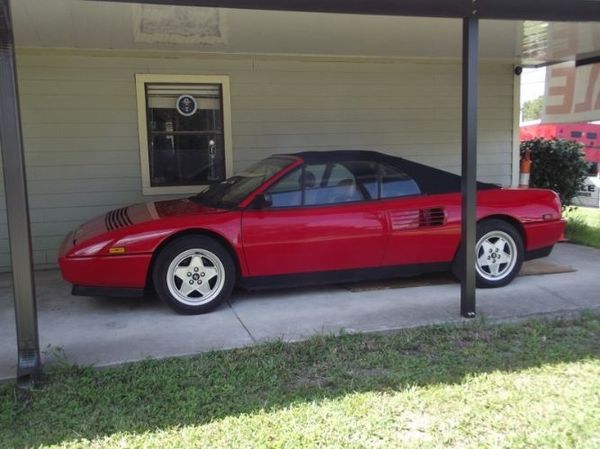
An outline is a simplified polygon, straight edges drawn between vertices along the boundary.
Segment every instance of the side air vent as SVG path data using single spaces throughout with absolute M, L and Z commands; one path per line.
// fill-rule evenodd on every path
M 107 230 L 113 230 L 129 226 L 133 224 L 127 213 L 127 208 L 125 207 L 108 212 L 105 217 L 105 223 Z
M 396 231 L 401 230 L 415 229 L 415 228 L 419 227 L 420 215 L 418 210 L 411 210 L 413 211 L 392 212 L 390 215 L 392 230 Z
M 419 227 L 423 227 L 440 226 L 444 225 L 445 221 L 445 214 L 444 209 L 440 208 L 433 208 L 429 209 L 424 209 L 420 210 L 419 217 Z

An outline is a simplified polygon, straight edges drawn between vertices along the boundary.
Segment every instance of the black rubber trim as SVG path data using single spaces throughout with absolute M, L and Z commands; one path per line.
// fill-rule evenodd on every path
M 110 297 L 133 298 L 140 298 L 144 296 L 145 290 L 142 288 L 123 288 L 105 287 L 89 286 L 73 285 L 72 290 L 72 295 L 79 296 L 95 296 Z
M 279 288 L 298 287 L 302 286 L 358 282 L 362 281 L 400 277 L 409 277 L 419 275 L 424 273 L 450 271 L 450 263 L 432 263 L 430 264 L 421 264 L 396 266 L 376 268 L 367 268 L 347 270 L 292 274 L 268 276 L 250 277 L 246 277 L 239 280 L 238 285 L 243 288 L 250 290 L 261 290 Z
M 549 246 L 529 251 L 526 251 L 524 259 L 526 261 L 534 259 L 546 257 L 550 255 L 553 249 L 554 245 Z

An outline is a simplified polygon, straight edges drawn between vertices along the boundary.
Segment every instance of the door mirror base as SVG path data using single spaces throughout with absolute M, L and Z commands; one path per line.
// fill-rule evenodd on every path
M 271 206 L 272 206 L 272 201 L 270 197 L 270 195 L 266 195 L 261 193 L 261 194 L 256 195 L 251 204 L 254 209 L 260 210 L 265 209 Z

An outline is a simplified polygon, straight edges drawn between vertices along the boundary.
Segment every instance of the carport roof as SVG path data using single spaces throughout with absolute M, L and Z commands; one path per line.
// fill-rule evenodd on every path
M 138 0 L 139 3 L 221 7 L 266 10 L 275 10 L 361 14 L 461 18 L 475 16 L 481 19 L 541 20 L 583 21 L 599 20 L 600 15 L 600 0 L 445 0 L 252 0 Z M 118 2 L 130 2 L 133 0 L 102 0 Z
M 473 2 L 442 0 L 402 1 L 398 0 L 340 1 L 327 0 L 319 1 L 183 0 L 169 1 L 149 0 L 143 4 L 118 1 L 46 0 L 12 0 L 16 44 L 20 47 L 185 52 L 241 54 L 316 55 L 333 57 L 355 56 L 387 58 L 461 58 L 462 23 L 454 18 L 458 13 L 472 14 L 475 6 L 478 18 L 494 18 L 482 22 L 480 33 L 480 58 L 490 60 L 497 60 L 536 66 L 600 53 L 600 24 L 586 21 L 600 18 L 600 1 L 585 0 L 555 1 L 539 1 L 540 5 L 557 6 L 560 20 L 579 20 L 575 22 L 534 22 L 522 19 L 530 16 L 531 11 L 524 7 L 538 2 L 477 0 Z M 176 4 L 219 6 L 215 8 L 172 7 Z M 409 15 L 421 14 L 429 17 L 384 16 L 397 11 Z M 506 7 L 497 14 L 492 6 L 498 4 Z M 511 14 L 521 20 L 500 20 Z M 358 11 L 359 7 L 369 15 L 347 14 Z M 583 13 L 575 7 L 580 3 L 586 5 Z M 317 12 L 330 10 L 338 12 L 327 14 Z M 512 10 L 513 3 L 520 6 Z M 243 9 L 255 7 L 263 10 Z M 459 9 L 468 4 L 469 8 Z

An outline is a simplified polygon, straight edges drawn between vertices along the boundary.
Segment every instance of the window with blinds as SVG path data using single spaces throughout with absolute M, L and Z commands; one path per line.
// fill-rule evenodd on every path
M 180 83 L 156 82 L 144 84 L 145 94 L 149 183 L 151 187 L 168 187 L 205 185 L 219 182 L 226 179 L 223 106 L 223 86 L 219 83 Z

